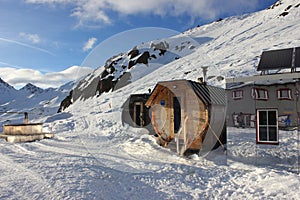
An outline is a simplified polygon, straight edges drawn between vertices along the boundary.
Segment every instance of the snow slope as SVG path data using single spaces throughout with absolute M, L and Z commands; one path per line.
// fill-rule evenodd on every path
M 142 78 L 142 82 L 147 84 L 148 89 L 152 87 L 159 81 L 173 79 L 189 79 L 196 80 L 202 75 L 201 66 L 209 66 L 208 79 L 208 83 L 224 87 L 224 77 L 241 76 L 249 76 L 257 73 L 256 69 L 261 53 L 265 50 L 295 47 L 300 45 L 300 37 L 298 33 L 300 26 L 298 22 L 300 14 L 300 8 L 298 0 L 288 0 L 286 1 L 279 1 L 270 8 L 256 13 L 232 17 L 199 27 L 195 28 L 173 37 L 142 44 L 128 51 L 115 56 L 107 60 L 106 64 L 96 70 L 81 81 L 74 90 L 73 96 L 74 102 L 78 99 L 86 99 L 96 95 L 115 90 Z M 144 57 L 143 61 L 136 62 L 140 57 Z M 134 50 L 138 51 L 137 55 L 133 55 Z M 160 74 L 154 77 L 151 73 Z M 147 76 L 152 78 L 148 83 Z
M 233 17 L 197 28 L 191 30 L 169 39 L 175 41 L 179 45 L 186 40 L 181 38 L 190 37 L 197 41 L 203 38 L 209 38 L 180 58 L 163 64 L 149 71 L 142 62 L 131 69 L 136 69 L 140 66 L 145 69 L 131 83 L 112 91 L 105 92 L 98 97 L 94 94 L 87 98 L 80 98 L 63 112 L 45 118 L 45 127 L 55 133 L 55 138 L 50 140 L 44 140 L 31 143 L 10 144 L 0 139 L 0 167 L 2 174 L 0 178 L 0 198 L 11 199 L 300 199 L 299 187 L 300 183 L 299 175 L 282 169 L 271 169 L 267 167 L 258 167 L 228 159 L 221 148 L 205 157 L 194 155 L 189 158 L 181 157 L 166 149 L 157 145 L 152 136 L 146 134 L 146 130 L 133 128 L 121 123 L 121 107 L 131 93 L 143 93 L 154 87 L 157 81 L 186 78 L 194 80 L 201 76 L 201 66 L 209 66 L 208 82 L 217 85 L 225 84 L 223 79 L 217 77 L 246 75 L 256 73 L 255 69 L 259 56 L 263 50 L 270 49 L 300 46 L 299 1 L 293 0 L 284 0 L 272 9 L 243 16 Z M 103 67 L 96 70 L 93 76 L 82 80 L 86 83 L 90 83 L 107 68 Z M 284 16 L 278 16 L 285 12 L 290 12 Z M 289 5 L 293 5 L 286 11 Z

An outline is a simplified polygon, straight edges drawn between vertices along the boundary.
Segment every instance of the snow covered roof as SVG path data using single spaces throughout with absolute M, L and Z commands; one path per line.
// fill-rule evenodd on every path
M 283 79 L 271 79 L 273 78 L 268 79 L 268 76 L 275 76 L 273 75 L 263 75 L 259 76 L 245 77 L 245 81 L 241 81 L 239 78 L 240 81 L 234 81 L 228 80 L 230 81 L 226 82 L 226 88 L 227 90 L 231 89 L 235 89 L 240 88 L 251 85 L 260 86 L 267 86 L 278 85 L 282 85 L 292 83 L 299 82 L 300 74 L 300 73 L 288 73 L 291 74 L 295 74 L 299 76 L 299 78 L 287 79 L 281 78 Z M 252 79 L 252 80 L 249 79 L 253 78 Z

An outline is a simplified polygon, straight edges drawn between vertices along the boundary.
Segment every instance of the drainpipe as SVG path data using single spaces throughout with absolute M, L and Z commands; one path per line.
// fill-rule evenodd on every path
M 298 104 L 300 93 L 299 88 L 298 90 L 300 83 L 299 85 L 300 81 L 299 78 L 296 83 L 296 89 L 295 93 L 296 99 L 296 111 L 297 127 L 297 149 L 298 153 L 297 160 L 297 171 L 299 175 L 300 171 L 299 164 L 300 148 L 299 144 L 300 142 L 300 135 L 299 137 L 300 131 L 299 117 L 298 110 Z

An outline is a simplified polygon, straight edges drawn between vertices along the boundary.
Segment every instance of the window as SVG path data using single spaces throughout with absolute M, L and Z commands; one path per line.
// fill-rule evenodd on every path
M 266 89 L 258 88 L 253 88 L 252 91 L 252 97 L 257 100 L 268 100 L 268 91 Z
M 244 127 L 242 128 L 249 127 L 255 127 L 256 123 L 256 117 L 255 119 L 256 115 L 254 114 L 245 113 L 239 112 L 241 113 L 234 113 L 232 117 L 233 117 L 233 120 L 234 126 L 239 127 Z
M 237 91 L 233 91 L 232 94 L 233 99 L 237 99 L 235 100 L 239 99 L 242 99 L 243 97 L 243 91 L 241 90 L 235 90 Z
M 291 89 L 285 88 L 283 89 L 281 89 L 277 90 L 277 95 L 278 99 L 283 100 L 291 100 L 292 98 L 291 93 Z
M 266 144 L 278 144 L 279 140 L 278 142 L 278 113 L 276 109 L 269 109 L 267 110 L 257 110 L 257 143 Z

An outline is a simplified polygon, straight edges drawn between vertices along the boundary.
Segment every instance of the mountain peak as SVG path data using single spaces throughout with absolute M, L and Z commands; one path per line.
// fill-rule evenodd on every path
M 25 86 L 20 89 L 20 91 L 28 91 L 33 94 L 34 93 L 42 93 L 44 90 L 43 89 L 36 86 L 30 83 L 27 83 Z
M 5 90 L 15 89 L 14 88 L 14 87 L 10 85 L 2 79 L 0 77 L 0 89 Z

